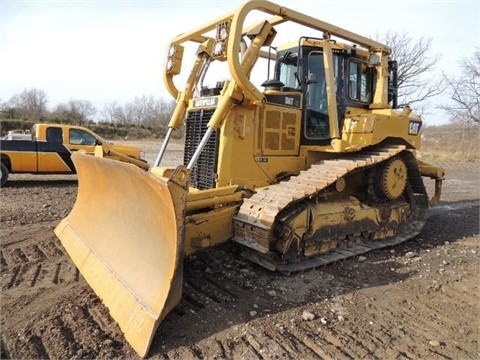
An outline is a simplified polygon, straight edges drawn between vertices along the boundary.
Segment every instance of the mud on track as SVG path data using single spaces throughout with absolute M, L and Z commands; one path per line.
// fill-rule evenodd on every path
M 151 359 L 220 358 L 258 359 L 293 358 L 297 359 L 338 358 L 403 359 L 479 359 L 480 298 L 479 171 L 477 164 L 445 163 L 447 176 L 441 205 L 433 209 L 426 226 L 418 237 L 399 246 L 365 254 L 365 259 L 355 258 L 287 277 L 272 273 L 241 258 L 234 243 L 197 253 L 185 261 L 184 294 L 181 302 L 159 327 L 149 354 Z M 70 210 L 75 200 L 77 185 L 75 176 L 45 177 L 23 175 L 13 176 L 9 186 L 0 190 L 1 270 L 1 359 L 76 358 L 137 358 L 104 307 L 78 272 L 53 233 L 54 227 Z

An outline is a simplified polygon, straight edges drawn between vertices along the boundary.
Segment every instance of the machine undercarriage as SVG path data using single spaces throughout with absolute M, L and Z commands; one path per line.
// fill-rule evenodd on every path
M 428 208 L 428 199 L 418 166 L 411 152 L 406 150 L 404 146 L 375 146 L 352 155 L 344 155 L 334 160 L 326 160 L 281 183 L 261 189 L 249 199 L 245 199 L 238 214 L 234 219 L 234 240 L 244 246 L 243 256 L 267 268 L 287 273 L 309 269 L 376 249 L 397 244 L 413 237 L 420 232 L 425 222 Z

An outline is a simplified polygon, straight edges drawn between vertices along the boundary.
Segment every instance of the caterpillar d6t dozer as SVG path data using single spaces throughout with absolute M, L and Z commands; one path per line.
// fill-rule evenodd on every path
M 234 239 L 246 257 L 268 269 L 286 273 L 309 269 L 375 249 L 400 243 L 417 235 L 424 225 L 430 204 L 438 202 L 444 173 L 442 169 L 416 159 L 415 151 L 420 148 L 421 119 L 408 108 L 397 109 L 397 67 L 385 45 L 287 8 L 265 1 L 250 1 L 231 13 L 173 39 L 166 57 L 164 75 L 165 85 L 177 103 L 167 134 L 154 165 L 148 173 L 131 165 L 79 154 L 73 156 L 79 179 L 78 197 L 72 212 L 56 228 L 56 234 L 89 284 L 107 306 L 133 348 L 142 356 L 146 355 L 158 324 L 181 298 L 183 258 L 194 252 Z M 185 125 L 185 143 L 183 164 L 174 169 L 159 166 L 173 132 Z M 290 34 L 297 28 L 304 29 L 306 34 L 281 45 L 274 42 L 282 29 Z M 173 79 L 182 73 L 182 62 L 189 59 L 184 88 L 178 90 Z M 435 194 L 428 200 L 422 177 L 435 179 Z M 207 73 L 220 77 L 213 87 L 206 85 Z M 258 70 L 263 70 L 261 86 L 253 83 Z M 247 27 L 247 15 L 257 21 Z M 192 49 L 192 56 L 186 57 L 187 50 Z

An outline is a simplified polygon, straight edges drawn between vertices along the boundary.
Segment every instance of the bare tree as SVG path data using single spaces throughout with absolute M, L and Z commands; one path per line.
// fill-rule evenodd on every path
M 131 107 L 127 105 L 123 106 L 119 105 L 117 101 L 113 101 L 113 102 L 105 104 L 103 112 L 104 116 L 108 119 L 109 122 L 117 124 L 133 124 L 133 116 L 131 112 Z
M 160 110 L 159 125 L 164 128 L 166 129 L 174 112 L 176 106 L 176 102 L 172 99 L 166 100 L 162 98 L 159 105 L 160 106 Z
M 53 118 L 57 118 L 57 120 L 61 119 L 68 118 L 68 108 L 66 103 L 59 103 L 61 104 L 57 104 L 50 114 Z
M 452 122 L 459 122 L 467 125 L 476 124 L 480 124 L 480 48 L 477 48 L 472 57 L 462 59 L 459 61 L 461 72 L 458 77 L 449 77 L 444 74 L 444 78 L 447 84 L 447 89 L 453 101 L 453 105 L 444 105 L 440 107 L 449 113 Z
M 106 104 L 103 112 L 109 121 L 115 123 L 140 125 L 154 127 L 164 128 L 167 126 L 175 107 L 175 101 L 167 101 L 161 98 L 156 98 L 144 95 L 140 97 L 136 97 L 133 101 L 129 102 L 122 106 L 117 103 L 116 101 Z
M 133 102 L 126 104 L 126 108 L 129 109 L 132 116 L 132 120 L 134 124 L 139 125 L 145 125 L 150 126 L 155 124 L 159 112 L 158 101 L 151 96 L 142 95 L 144 96 L 135 98 Z
M 11 115 L 11 117 L 37 121 L 45 117 L 48 111 L 47 107 L 48 99 L 46 92 L 39 89 L 34 88 L 30 89 L 24 89 L 20 94 L 16 94 L 11 97 L 3 107 L 5 111 Z
M 86 100 L 71 99 L 66 103 L 62 103 L 57 105 L 53 113 L 52 114 L 60 117 L 64 117 L 75 123 L 82 125 L 89 120 L 90 117 L 96 113 L 96 109 L 90 101 Z
M 80 123 L 81 124 L 82 124 L 87 121 L 91 119 L 89 118 L 97 113 L 96 109 L 90 101 L 86 100 L 69 100 L 68 104 L 72 113 L 72 115 L 76 116 Z
M 114 102 L 106 103 L 104 106 L 104 110 L 103 108 L 102 114 L 105 118 L 105 120 L 111 123 L 115 123 L 117 122 L 116 115 L 116 110 L 121 107 L 119 106 L 117 101 L 112 101 Z
M 443 92 L 444 88 L 443 78 L 434 73 L 435 67 L 440 59 L 439 55 L 431 55 L 431 51 L 432 39 L 421 38 L 416 40 L 406 33 L 398 33 L 390 31 L 381 36 L 377 36 L 379 41 L 384 43 L 392 49 L 392 59 L 397 61 L 398 65 L 398 89 L 399 103 L 403 106 L 407 105 L 411 106 L 414 105 L 417 112 L 424 112 L 424 108 L 427 100 Z

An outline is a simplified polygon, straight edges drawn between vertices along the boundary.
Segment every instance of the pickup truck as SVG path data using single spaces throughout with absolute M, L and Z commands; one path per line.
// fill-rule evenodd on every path
M 134 146 L 113 144 L 105 140 L 95 133 L 87 128 L 78 126 L 40 123 L 33 126 L 28 140 L 0 140 L 1 168 L 1 187 L 6 184 L 10 173 L 55 174 L 75 174 L 76 170 L 70 156 L 74 151 L 82 151 L 90 154 L 134 164 L 145 170 L 149 170 L 149 165 L 145 159 L 144 154 L 140 148 Z

